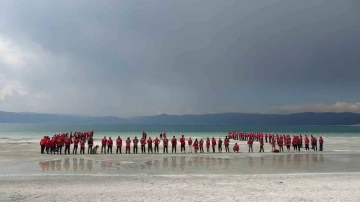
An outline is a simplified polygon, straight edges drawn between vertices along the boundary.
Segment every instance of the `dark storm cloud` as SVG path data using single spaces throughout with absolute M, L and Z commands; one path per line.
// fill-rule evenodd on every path
M 221 97 L 230 97 L 237 93 L 248 93 L 252 86 L 279 84 L 357 82 L 360 62 L 360 23 L 359 4 L 356 0 L 340 1 L 331 0 L 317 1 L 282 1 L 278 0 L 256 1 L 215 1 L 211 0 L 197 1 L 153 1 L 2 1 L 0 31 L 20 44 L 29 47 L 27 41 L 38 44 L 47 56 L 46 68 L 20 76 L 22 83 L 29 88 L 51 93 L 60 97 L 68 96 L 67 104 L 57 103 L 48 110 L 98 114 L 130 115 L 162 113 L 215 112 L 233 110 L 246 111 L 252 105 L 230 101 L 222 101 Z M 80 106 L 74 101 L 78 96 L 87 99 Z

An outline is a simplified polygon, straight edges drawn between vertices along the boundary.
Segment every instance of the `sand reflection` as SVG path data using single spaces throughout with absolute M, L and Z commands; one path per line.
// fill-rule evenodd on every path
M 95 169 L 101 171 L 108 171 L 115 170 L 119 171 L 126 170 L 145 170 L 152 171 L 150 170 L 158 171 L 170 169 L 174 171 L 197 170 L 225 170 L 229 169 L 238 170 L 265 169 L 270 168 L 279 169 L 300 168 L 323 164 L 325 162 L 323 154 L 287 154 L 285 155 L 277 155 L 262 157 L 254 157 L 250 156 L 241 158 L 237 157 L 227 157 L 229 158 L 213 157 L 185 156 L 179 156 L 165 157 L 161 159 L 152 160 L 148 160 L 142 163 L 124 164 L 120 162 L 106 161 L 95 161 L 90 159 L 76 158 L 68 158 L 39 162 L 40 169 L 43 171 L 69 171 L 71 170 L 76 172 L 81 171 L 92 171 Z

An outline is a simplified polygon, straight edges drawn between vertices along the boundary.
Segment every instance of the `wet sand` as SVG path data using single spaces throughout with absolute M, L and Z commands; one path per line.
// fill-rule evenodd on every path
M 247 153 L 246 142 L 239 142 L 241 153 L 209 153 L 163 154 L 160 146 L 160 154 L 127 154 L 67 155 L 48 155 L 39 153 L 39 145 L 34 143 L 23 143 L 15 144 L 4 143 L 0 144 L 0 201 L 105 201 L 185 201 L 217 201 L 221 200 L 234 201 L 356 201 L 360 198 L 358 191 L 360 184 L 360 165 L 359 148 L 360 138 L 354 137 L 345 139 L 333 137 L 326 139 L 325 151 L 321 152 L 306 151 L 274 154 L 270 152 L 270 145 L 265 145 L 265 153 L 257 153 L 258 143 L 254 144 L 254 153 Z

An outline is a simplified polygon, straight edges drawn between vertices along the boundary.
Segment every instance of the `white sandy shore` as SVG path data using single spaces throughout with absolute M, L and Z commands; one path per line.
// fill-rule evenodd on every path
M 360 141 L 360 137 L 331 137 L 325 139 L 325 152 L 306 151 L 285 153 L 274 156 L 269 145 L 265 144 L 265 153 L 258 153 L 259 143 L 254 143 L 254 153 L 248 153 L 246 143 L 237 141 L 240 145 L 241 153 L 231 153 L 179 154 L 180 145 L 177 149 L 175 169 L 171 165 L 174 154 L 147 154 L 79 155 L 54 155 L 40 154 L 39 144 L 34 142 L 0 143 L 0 201 L 292 201 L 359 201 L 360 197 L 358 190 L 360 186 L 360 158 L 358 158 Z M 43 171 L 39 166 L 39 161 L 54 161 L 55 170 Z M 169 169 L 165 170 L 156 170 L 154 164 L 158 162 L 161 168 L 165 157 L 168 157 Z M 153 166 L 149 169 L 137 169 L 146 162 L 152 162 Z M 65 169 L 65 158 L 70 158 L 69 172 Z M 87 167 L 87 162 L 93 162 L 93 170 L 89 171 Z M 76 165 L 80 169 L 75 172 L 73 159 L 78 159 Z M 205 165 L 207 157 L 211 158 L 210 168 Z M 195 165 L 204 156 L 204 164 Z M 184 158 L 185 173 L 180 169 Z M 104 166 L 113 166 L 109 169 L 101 168 L 104 161 Z M 117 163 L 123 166 L 119 171 L 116 167 Z M 81 163 L 85 163 L 85 169 L 81 171 Z M 57 161 L 62 170 L 57 171 Z
M 52 178 L 45 177 L 31 178 L 16 178 L 18 179 L 4 178 L 0 180 L 0 201 L 111 201 L 204 201 L 317 201 L 359 201 L 360 197 L 358 190 L 360 186 L 360 177 L 359 173 L 349 174 L 343 174 L 299 175 L 258 175 L 224 176 L 220 175 L 208 176 L 141 176 L 135 177 L 131 176 L 125 177 L 71 177 L 64 176 Z

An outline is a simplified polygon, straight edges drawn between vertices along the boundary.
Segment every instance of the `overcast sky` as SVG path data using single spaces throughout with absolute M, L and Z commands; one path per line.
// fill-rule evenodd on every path
M 113 1 L 97 0 L 51 0 L 47 1 L 33 0 L 0 0 L 0 110 L 22 112 L 68 113 L 90 115 L 113 115 L 123 117 L 143 115 L 232 112 L 285 113 L 308 111 L 341 111 L 360 112 L 360 0 L 202 0 L 117 0 Z

